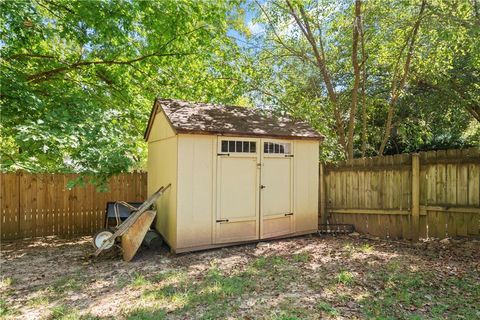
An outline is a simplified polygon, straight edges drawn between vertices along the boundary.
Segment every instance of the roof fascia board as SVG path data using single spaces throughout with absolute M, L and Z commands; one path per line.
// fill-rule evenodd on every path
M 257 134 L 251 133 L 253 134 L 243 133 L 228 133 L 216 131 L 204 131 L 192 130 L 178 129 L 177 132 L 179 134 L 185 134 L 212 135 L 230 137 L 238 137 L 261 138 L 281 139 L 294 140 L 305 140 L 324 141 L 324 136 L 314 137 L 290 136 L 284 135 L 261 134 Z

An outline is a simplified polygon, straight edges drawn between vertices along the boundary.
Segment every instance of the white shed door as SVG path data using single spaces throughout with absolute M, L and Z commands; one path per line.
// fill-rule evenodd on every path
M 218 138 L 217 173 L 216 213 L 215 228 L 215 243 L 224 243 L 253 240 L 258 239 L 259 231 L 259 219 L 258 215 L 259 209 L 258 205 L 259 201 L 259 170 L 257 164 L 259 162 L 258 139 L 226 138 Z
M 260 238 L 262 239 L 286 235 L 294 232 L 293 197 L 293 143 L 288 141 L 278 140 L 270 140 L 262 139 L 262 150 L 261 183 L 260 192 L 261 196 L 260 203 L 261 209 L 260 220 Z

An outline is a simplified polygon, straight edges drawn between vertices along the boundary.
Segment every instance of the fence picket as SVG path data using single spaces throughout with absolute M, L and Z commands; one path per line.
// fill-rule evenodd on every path
M 332 218 L 330 222 L 343 222 L 355 224 L 356 230 L 384 238 L 399 238 L 410 239 L 412 235 L 412 215 L 404 213 L 412 209 L 412 186 L 411 155 L 406 154 L 393 156 L 358 159 L 334 165 L 328 163 L 324 174 L 327 205 L 326 212 Z M 434 237 L 438 238 L 462 236 L 478 236 L 480 231 L 480 149 L 473 148 L 464 150 L 447 150 L 420 152 L 420 173 L 419 177 L 420 191 L 420 215 L 418 219 L 419 237 Z
M 108 201 L 143 201 L 147 196 L 147 173 L 139 172 L 117 175 L 108 181 L 109 192 L 99 193 L 90 185 L 84 188 L 78 186 L 69 191 L 65 184 L 79 176 L 66 174 L 31 174 L 20 171 L 16 173 L 0 173 L 1 196 L 0 219 L 1 227 L 0 236 L 2 240 L 54 235 L 67 237 L 89 234 L 103 227 L 105 206 Z M 409 213 L 412 208 L 412 186 L 411 155 L 406 154 L 394 156 L 358 159 L 324 166 L 324 178 L 326 215 L 329 223 L 353 223 L 357 230 L 384 238 L 401 238 L 408 239 L 412 237 L 412 217 Z M 432 151 L 420 153 L 420 205 L 419 228 L 420 237 L 431 237 L 480 236 L 480 148 L 462 150 Z
M 109 181 L 110 191 L 102 193 L 96 191 L 94 186 L 88 185 L 83 188 L 78 186 L 68 191 L 66 184 L 79 176 L 70 174 L 31 174 L 20 171 L 16 173 L 0 173 L 0 184 L 1 188 L 0 197 L 1 206 L 0 211 L 0 239 L 5 240 L 39 237 L 55 235 L 65 237 L 88 235 L 103 227 L 106 202 L 119 200 L 132 201 L 144 201 L 147 196 L 147 185 L 146 172 L 137 172 L 123 175 L 122 179 L 113 178 Z

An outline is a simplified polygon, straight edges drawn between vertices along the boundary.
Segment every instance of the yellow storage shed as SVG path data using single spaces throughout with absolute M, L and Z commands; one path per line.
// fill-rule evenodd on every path
M 306 123 L 283 117 L 277 117 L 261 109 L 188 102 L 156 98 L 144 137 L 148 143 L 148 193 L 151 194 L 161 186 L 173 184 L 157 202 L 156 228 L 174 252 L 193 251 L 264 239 L 285 237 L 316 232 L 318 228 L 318 187 L 319 143 L 324 138 Z

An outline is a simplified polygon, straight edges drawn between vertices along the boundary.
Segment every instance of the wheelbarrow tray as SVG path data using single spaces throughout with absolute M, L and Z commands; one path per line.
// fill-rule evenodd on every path
M 149 209 L 155 202 L 166 190 L 170 188 L 171 184 L 169 184 L 165 187 L 162 187 L 153 194 L 139 207 L 137 211 L 132 213 L 124 222 L 117 227 L 115 232 L 98 247 L 93 256 L 98 256 L 110 243 L 114 242 L 116 238 L 124 235 Z M 148 225 L 147 229 L 143 235 L 144 237 L 146 232 L 150 226 L 153 220 L 149 224 L 145 223 L 140 223 L 138 228 L 143 230 L 143 226 L 141 229 L 140 225 Z M 149 217 L 152 214 L 148 214 Z M 136 237 L 131 238 L 137 238 Z
M 121 237 L 121 244 L 123 252 L 123 260 L 128 262 L 132 260 L 139 248 L 156 215 L 156 211 L 146 211 L 141 215 Z

